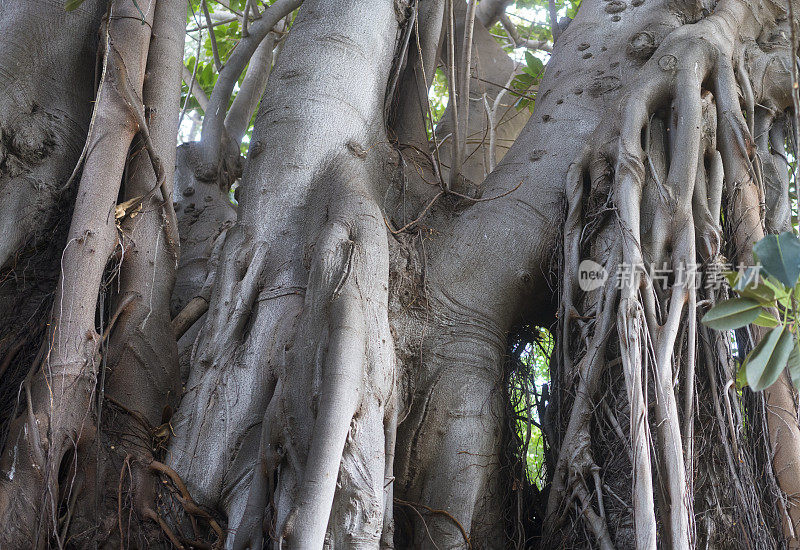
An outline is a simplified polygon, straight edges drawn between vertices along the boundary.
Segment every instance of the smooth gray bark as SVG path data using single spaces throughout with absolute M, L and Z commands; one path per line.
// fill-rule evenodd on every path
M 477 22 L 474 37 L 463 189 L 447 189 L 453 138 L 430 144 L 425 131 L 425 95 L 436 59 L 466 59 L 465 51 L 441 52 L 444 1 L 306 0 L 266 86 L 241 182 L 238 212 L 228 202 L 228 186 L 241 174 L 236 139 L 263 83 L 257 70 L 226 134 L 225 113 L 233 84 L 264 37 L 299 2 L 279 1 L 252 23 L 209 103 L 215 105 L 200 143 L 183 145 L 172 159 L 181 42 L 159 32 L 183 26 L 182 2 L 163 0 L 142 5 L 153 26 L 141 25 L 133 3 L 115 0 L 108 73 L 94 105 L 104 133 L 92 133 L 76 202 L 66 243 L 55 249 L 63 283 L 47 287 L 56 294 L 41 370 L 32 370 L 0 464 L 0 540 L 8 547 L 42 546 L 68 533 L 111 544 L 141 518 L 135 543 L 208 537 L 229 547 L 493 548 L 524 539 L 524 483 L 510 468 L 508 441 L 516 422 L 507 406 L 507 336 L 519 325 L 554 326 L 558 346 L 551 361 L 552 398 L 539 412 L 547 443 L 548 510 L 540 510 L 545 545 L 564 547 L 673 547 L 779 546 L 800 513 L 791 500 L 782 512 L 778 489 L 794 495 L 800 436 L 788 378 L 757 400 L 730 388 L 733 365 L 725 342 L 697 326 L 698 309 L 719 296 L 676 284 L 661 292 L 644 278 L 637 287 L 583 293 L 575 286 L 577 263 L 586 256 L 603 261 L 610 271 L 622 261 L 720 262 L 719 252 L 746 260 L 754 237 L 788 224 L 786 161 L 781 149 L 791 105 L 786 14 L 778 4 L 722 0 L 717 4 L 588 0 L 558 40 L 527 125 L 506 90 L 514 64 Z M 25 152 L 31 117 L 13 116 L 25 101 L 0 97 L 0 183 L 9 217 L 23 194 L 8 184 L 50 162 Z M 126 147 L 143 126 L 137 115 L 139 92 L 148 108 L 150 148 Z M 75 16 L 91 35 L 101 13 L 88 1 Z M 489 25 L 507 3 L 482 1 L 476 19 Z M 161 182 L 152 149 L 169 168 L 177 164 L 175 201 L 168 176 Z M 58 63 L 42 54 L 31 58 L 32 75 L 40 76 Z M 169 315 L 183 332 L 181 377 Z M 1 23 L 37 16 L 16 2 Z M 27 195 L 43 217 L 55 194 Z M 19 365 L 35 360 L 38 336 L 20 353 Z M 463 13 L 446 43 L 463 45 Z M 6 260 L 18 252 L 22 238 L 11 230 Z M 70 96 L 68 106 L 86 122 L 89 109 Z M 55 41 L 56 60 L 79 41 Z M 61 180 L 72 170 L 52 148 Z M 25 56 L 22 35 L 13 35 L 14 56 Z M 184 256 L 177 260 L 174 203 Z M 448 115 L 435 130 L 440 141 L 448 134 Z M 77 131 L 58 138 L 79 146 L 81 133 Z M 186 389 L 171 419 L 181 380 Z M 109 257 L 120 278 L 109 280 Z
M 275 502 L 274 532 L 292 547 L 317 547 L 327 532 L 327 510 L 346 528 L 332 532 L 333 537 L 350 537 L 375 545 L 382 534 L 385 494 L 384 417 L 392 414 L 393 352 L 386 314 L 388 255 L 378 200 L 387 181 L 382 113 L 384 92 L 398 31 L 392 2 L 347 2 L 335 7 L 322 2 L 306 2 L 296 19 L 262 101 L 244 175 L 237 224 L 227 233 L 206 322 L 196 343 L 187 391 L 174 424 L 177 436 L 171 446 L 172 465 L 183 475 L 197 500 L 226 510 L 231 525 L 239 525 L 250 493 L 253 508 L 268 497 L 258 475 L 270 479 L 279 466 L 280 479 L 269 500 Z M 237 529 L 237 545 L 261 538 L 262 521 L 252 513 Z M 352 470 L 352 480 L 334 498 L 333 487 L 341 459 L 343 476 Z M 365 510 L 366 515 L 344 520 L 353 505 Z M 372 72 L 359 70 L 368 59 L 384 69 Z M 349 428 L 357 407 L 360 412 L 356 432 Z
M 69 220 L 63 208 L 74 199 L 76 184 L 66 185 L 80 154 L 89 120 L 94 80 L 94 65 L 84 61 L 95 59 L 98 37 L 95 32 L 103 9 L 100 2 L 88 1 L 70 17 L 58 10 L 50 10 L 42 2 L 4 2 L 0 14 L 2 56 L 0 62 L 0 227 L 3 236 L 0 240 L 0 309 L 4 312 L 0 317 L 0 376 L 9 383 L 1 398 L 3 434 L 0 441 L 4 442 L 16 399 L 18 386 L 40 348 L 45 326 L 43 313 L 49 309 L 59 270 L 59 261 Z M 69 24 L 75 33 L 58 32 Z

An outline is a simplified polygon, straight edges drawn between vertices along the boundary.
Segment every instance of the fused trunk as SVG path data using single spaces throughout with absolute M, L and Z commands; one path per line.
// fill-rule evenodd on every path
M 786 142 L 793 111 L 789 14 L 777 3 L 584 0 L 577 16 L 558 36 L 530 118 L 510 88 L 518 67 L 485 27 L 500 19 L 509 1 L 321 0 L 295 0 L 276 0 L 255 20 L 227 59 L 208 103 L 201 140 L 175 149 L 185 4 L 181 0 L 87 1 L 67 15 L 44 4 L 12 1 L 0 13 L 2 72 L 19 80 L 0 95 L 0 240 L 0 304 L 13 313 L 0 322 L 4 446 L 0 466 L 0 542 L 4 547 L 174 545 L 238 548 L 481 548 L 542 546 L 620 548 L 797 547 L 800 438 L 794 392 L 787 377 L 763 394 L 735 390 L 735 360 L 725 337 L 698 324 L 698 317 L 725 293 L 677 277 L 697 263 L 704 284 L 727 260 L 750 262 L 753 241 L 791 226 Z M 518 421 L 509 405 L 509 339 L 520 327 L 549 327 L 555 336 L 549 397 L 540 403 L 539 420 L 546 443 L 546 484 L 531 488 L 509 449 Z M 439 62 L 448 76 L 452 98 L 441 121 L 433 121 L 426 95 Z M 580 263 L 588 258 L 600 263 L 611 277 L 597 289 L 580 288 Z M 238 145 L 262 91 L 247 159 L 242 166 Z M 738 350 L 748 350 L 761 334 L 739 331 Z M 291 30 L 273 67 L 273 48 L 291 19 Z M 67 25 L 37 52 L 24 47 Z M 58 93 L 36 83 L 46 77 L 64 89 Z M 229 189 L 238 180 L 238 208 L 230 204 Z M 82 60 L 95 58 L 100 37 L 97 75 Z M 652 265 L 672 273 L 660 278 L 642 267 Z M 227 104 L 249 60 L 237 99 Z

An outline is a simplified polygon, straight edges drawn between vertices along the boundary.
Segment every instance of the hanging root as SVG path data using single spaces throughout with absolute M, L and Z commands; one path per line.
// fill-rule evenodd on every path
M 384 528 L 385 503 L 392 500 L 391 476 L 394 439 L 394 356 L 387 312 L 388 249 L 382 216 L 361 186 L 369 184 L 370 172 L 362 168 L 365 161 L 337 158 L 324 166 L 312 193 L 293 206 L 288 228 L 274 228 L 265 236 L 240 221 L 226 235 L 206 317 L 193 351 L 189 389 L 177 414 L 169 461 L 200 505 L 225 511 L 230 527 L 226 544 L 234 549 L 259 548 L 269 539 L 292 548 L 321 548 L 328 535 L 336 547 L 361 540 L 365 546 L 377 545 Z M 294 214 L 313 216 L 303 224 L 297 224 Z M 213 451 L 202 448 L 213 441 Z M 297 250 L 286 251 L 287 242 Z M 338 528 L 328 532 L 329 522 Z
M 225 539 L 224 532 L 218 523 L 210 514 L 195 503 L 190 494 L 188 489 L 178 473 L 168 466 L 158 461 L 154 460 L 150 462 L 149 467 L 151 471 L 165 476 L 170 480 L 175 492 L 174 497 L 181 505 L 183 509 L 192 519 L 194 524 L 194 518 L 200 518 L 206 521 L 213 530 L 217 536 L 214 548 L 219 550 L 223 546 Z M 164 529 L 163 520 L 158 520 L 159 525 Z M 174 535 L 168 537 L 172 540 Z M 170 531 L 164 531 L 169 535 Z
M 585 498 L 590 492 L 587 483 L 588 478 L 594 480 L 597 467 L 591 455 L 590 418 L 593 412 L 592 397 L 596 392 L 602 370 L 608 336 L 611 326 L 613 308 L 611 306 L 618 297 L 612 281 L 603 288 L 603 315 L 596 320 L 595 333 L 578 365 L 579 373 L 578 389 L 571 410 L 568 424 L 553 477 L 547 509 L 546 522 L 549 532 L 545 535 L 552 538 L 565 522 L 574 499 L 582 494 L 583 513 L 587 519 L 591 531 L 603 549 L 613 548 L 604 519 L 606 511 L 593 512 L 591 499 Z M 599 497 L 598 503 L 602 501 L 602 487 L 593 487 Z
M 361 397 L 359 389 L 364 370 L 365 322 L 363 306 L 355 277 L 351 277 L 354 248 L 355 244 L 347 227 L 331 223 L 318 242 L 320 256 L 315 262 L 310 275 L 307 303 L 311 310 L 323 307 L 329 310 L 329 340 L 326 360 L 322 366 L 320 391 L 313 436 L 304 468 L 305 473 L 293 506 L 278 536 L 297 548 L 314 548 L 322 546 L 334 497 L 340 464 L 351 422 Z
M 378 283 L 383 267 L 370 264 L 383 254 L 375 246 L 386 246 L 373 238 L 377 217 L 358 215 L 355 222 L 329 221 L 316 239 L 303 307 L 263 421 L 258 470 L 250 486 L 247 509 L 269 510 L 276 540 L 293 548 L 321 548 L 326 539 L 329 521 L 345 529 L 335 531 L 339 545 L 350 539 L 377 544 L 382 534 L 385 502 L 391 502 L 391 489 L 386 481 L 392 470 L 393 437 L 387 433 L 387 420 L 392 416 L 393 360 L 387 346 L 391 341 L 385 311 L 385 288 Z M 257 521 L 264 513 L 252 516 L 238 526 L 234 548 L 255 548 L 261 543 L 264 526 Z M 376 449 L 384 449 L 384 457 L 376 453 Z M 301 372 L 300 365 L 312 365 Z
M 467 532 L 459 520 L 447 511 L 445 510 L 435 509 L 425 505 L 411 502 L 396 498 L 395 498 L 393 502 L 410 508 L 416 511 L 417 507 L 432 515 L 437 515 L 442 516 L 453 522 L 459 530 L 463 538 L 468 550 L 472 550 L 472 545 Z
M 757 205 L 764 202 L 763 180 L 767 180 L 767 201 L 776 209 L 775 228 L 787 225 L 788 186 L 785 157 L 773 151 L 783 150 L 780 108 L 763 108 L 763 89 L 752 87 L 753 65 L 761 76 L 772 64 L 746 61 L 736 38 L 738 29 L 758 22 L 746 4 L 738 0 L 722 0 L 713 14 L 693 25 L 681 26 L 668 35 L 643 67 L 641 75 L 621 94 L 620 107 L 596 132 L 593 149 L 581 151 L 567 173 L 568 214 L 564 237 L 564 285 L 561 308 L 561 359 L 566 377 L 577 375 L 577 385 L 552 484 L 548 506 L 549 536 L 552 541 L 577 500 L 581 516 L 601 547 L 613 547 L 603 507 L 603 485 L 592 457 L 592 422 L 600 378 L 615 358 L 606 352 L 619 352 L 627 391 L 632 468 L 632 508 L 637 548 L 654 548 L 659 514 L 659 540 L 676 548 L 688 548 L 697 542 L 693 505 L 695 461 L 696 350 L 699 345 L 697 319 L 698 264 L 717 262 L 722 248 L 720 210 L 727 204 L 726 220 L 735 222 L 736 243 L 751 239 L 763 213 L 741 207 L 754 191 Z M 600 290 L 578 293 L 578 265 L 588 252 L 612 258 L 605 267 L 613 279 L 615 267 L 623 277 L 616 291 L 609 282 Z M 596 225 L 598 214 L 590 210 L 596 196 L 609 195 L 614 214 L 598 232 Z M 615 319 L 618 344 L 612 341 L 611 319 Z M 653 472 L 658 474 L 660 493 L 652 484 Z M 737 92 L 737 83 L 744 102 L 744 117 Z M 652 410 L 648 406 L 648 394 L 656 397 Z M 755 143 L 762 161 L 755 162 Z M 590 181 L 591 195 L 584 188 L 586 179 Z

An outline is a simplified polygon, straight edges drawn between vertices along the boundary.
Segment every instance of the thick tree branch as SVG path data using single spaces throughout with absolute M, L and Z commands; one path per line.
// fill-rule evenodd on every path
M 477 7 L 476 18 L 487 29 L 503 17 L 508 6 L 512 4 L 515 0 L 481 0 Z
M 459 66 L 456 97 L 462 108 L 458 114 L 454 109 L 454 116 L 458 118 L 455 126 L 457 130 L 454 142 L 454 153 L 449 182 L 449 190 L 460 188 L 459 179 L 461 175 L 461 166 L 464 160 L 469 123 L 470 99 L 470 88 L 472 57 L 472 42 L 475 19 L 477 0 L 470 0 L 467 10 L 465 20 L 461 62 Z
M 242 29 L 242 36 L 245 37 L 249 36 L 248 26 L 252 0 L 246 0 L 244 12 L 241 19 Z
M 460 130 L 459 103 L 461 98 L 458 95 L 457 73 L 456 66 L 455 41 L 454 0 L 447 0 L 447 7 L 445 16 L 447 20 L 447 47 L 448 89 L 449 99 L 448 108 L 450 109 L 452 128 L 452 135 L 451 140 L 452 144 L 453 159 L 457 159 L 459 143 L 461 143 Z M 451 175 L 445 183 L 448 191 L 453 187 L 453 182 L 456 176 Z M 451 172 L 458 172 L 460 164 L 456 161 L 451 162 Z M 462 105 L 462 108 L 468 108 L 468 104 L 466 107 Z
M 220 72 L 219 77 L 210 98 L 203 125 L 201 139 L 208 154 L 216 159 L 222 150 L 222 141 L 225 130 L 224 124 L 227 111 L 227 106 L 235 85 L 240 75 L 262 41 L 280 20 L 299 7 L 303 0 L 278 0 L 263 13 L 261 18 L 253 22 L 249 29 L 249 35 L 241 39 L 229 57 L 224 68 Z
M 553 42 L 557 41 L 558 38 L 561 32 L 558 21 L 558 11 L 556 5 L 555 0 L 548 0 L 548 7 L 549 21 L 551 29 L 551 33 L 553 37 Z
M 225 119 L 225 127 L 229 136 L 237 143 L 241 142 L 250 120 L 263 94 L 271 69 L 273 61 L 273 51 L 280 34 L 271 31 L 261 42 L 249 62 L 247 71 L 238 93 L 231 106 Z M 279 32 L 283 31 L 284 25 L 279 23 L 275 30 Z
M 219 18 L 211 23 L 204 24 L 196 26 L 187 30 L 186 32 L 189 33 L 201 31 L 205 29 L 211 29 L 215 27 L 234 22 L 239 20 L 239 17 L 233 16 L 227 17 Z M 215 16 L 212 14 L 212 18 Z
M 182 71 L 182 80 L 190 87 L 189 94 L 194 96 L 201 108 L 205 111 L 207 111 L 209 99 L 204 90 L 199 85 L 195 78 L 196 74 L 194 72 L 190 72 L 184 65 Z
M 518 30 L 507 14 L 503 14 L 500 18 L 500 21 L 506 31 L 513 41 L 515 46 L 520 47 L 525 47 L 532 50 L 541 50 L 549 52 L 552 52 L 552 43 L 545 40 L 535 40 L 522 38 L 519 33 Z
M 398 84 L 398 90 L 395 94 L 394 109 L 390 111 L 389 122 L 393 135 L 400 143 L 411 144 L 426 149 L 429 143 L 426 127 L 426 121 L 430 122 L 432 133 L 436 133 L 435 126 L 428 96 L 429 89 L 435 74 L 436 60 L 443 28 L 443 19 L 445 12 L 445 0 L 437 0 L 433 2 L 422 2 L 415 12 L 416 19 L 406 64 Z M 438 144 L 435 140 L 434 145 L 438 150 Z
M 215 33 L 211 31 L 210 36 L 213 58 L 217 72 L 221 71 L 223 67 L 220 57 Z M 204 14 L 206 22 L 206 26 L 213 24 L 208 9 L 206 0 L 201 0 L 201 4 Z

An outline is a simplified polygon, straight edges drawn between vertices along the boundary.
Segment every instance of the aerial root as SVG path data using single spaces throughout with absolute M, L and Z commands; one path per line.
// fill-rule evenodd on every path
M 263 419 L 257 465 L 253 472 L 253 479 L 250 487 L 243 517 L 236 529 L 233 545 L 234 550 L 244 550 L 250 548 L 259 548 L 263 546 L 263 535 L 265 510 L 269 507 L 274 510 L 274 490 L 278 463 L 281 457 L 280 453 L 274 449 L 270 432 L 271 423 L 267 420 L 268 412 Z M 269 531 L 274 531 L 274 523 L 269 527 Z
M 569 422 L 558 457 L 547 507 L 547 517 L 548 531 L 545 538 L 551 538 L 564 524 L 572 504 L 578 497 L 579 486 L 586 483 L 586 478 L 590 476 L 595 479 L 594 473 L 598 471 L 597 466 L 591 456 L 590 422 L 592 414 L 592 403 L 600 378 L 612 317 L 611 303 L 615 301 L 618 294 L 613 280 L 609 279 L 603 289 L 602 299 L 605 306 L 597 316 L 594 334 L 578 366 L 580 373 L 575 399 L 570 414 Z M 593 519 L 587 524 L 602 546 L 608 532 L 603 513 L 595 518 L 590 514 L 585 517 Z M 614 264 L 617 252 L 612 251 L 611 258 Z M 587 509 L 592 506 L 589 499 L 584 503 Z M 598 491 L 603 489 L 597 486 Z
M 208 548 L 214 550 L 221 550 L 224 543 L 224 532 L 214 518 L 194 502 L 185 484 L 177 473 L 170 467 L 156 460 L 151 460 L 147 468 L 152 472 L 166 476 L 172 484 L 164 484 L 171 489 L 174 497 L 181 505 L 191 521 L 195 536 L 198 535 L 197 523 L 195 517 L 205 519 L 217 536 L 217 541 L 212 545 L 199 540 L 187 539 L 179 536 L 165 519 L 148 504 L 142 511 L 143 517 L 152 521 L 157 524 L 166 538 L 178 549 L 185 548 L 185 544 L 195 548 Z M 120 539 L 120 547 L 125 548 L 125 533 L 123 517 L 123 485 L 126 474 L 132 479 L 133 475 L 131 464 L 137 459 L 131 454 L 127 454 L 124 459 L 119 476 L 117 498 L 117 521 Z
M 165 535 L 176 548 L 180 550 L 183 550 L 184 548 L 180 541 L 173 531 L 160 515 L 155 512 L 152 508 L 149 507 L 144 510 L 144 517 L 158 524 Z
M 154 472 L 165 476 L 169 479 L 175 498 L 181 505 L 190 518 L 198 517 L 204 519 L 217 535 L 217 540 L 212 547 L 216 549 L 221 549 L 225 541 L 225 534 L 217 521 L 205 510 L 196 504 L 181 477 L 175 470 L 160 461 L 152 460 L 149 464 L 149 469 Z M 157 522 L 171 542 L 180 548 L 183 547 L 175 536 L 161 517 L 149 508 L 145 512 L 146 517 Z
M 127 454 L 124 460 L 121 468 L 119 477 L 117 498 L 118 508 L 118 524 L 120 539 L 120 547 L 124 549 L 124 544 L 125 538 L 124 534 L 122 510 L 123 508 L 123 490 L 122 490 L 126 467 L 130 477 L 131 475 L 129 463 L 132 456 L 131 454 Z
M 562 294 L 561 311 L 562 326 L 561 335 L 564 370 L 568 372 L 572 370 L 572 353 L 570 343 L 570 322 L 573 317 L 578 315 L 574 302 L 574 296 L 579 275 L 578 270 L 578 263 L 580 259 L 580 244 L 582 229 L 583 205 L 583 179 L 588 151 L 584 151 L 584 154 L 571 164 L 567 173 L 567 186 L 568 208 L 564 231 L 564 267 L 564 286 Z
M 233 352 L 228 345 L 220 349 L 215 342 L 224 341 L 232 344 L 239 340 L 253 309 L 259 291 L 263 272 L 266 267 L 268 258 L 268 245 L 263 242 L 252 244 L 242 228 L 235 227 L 219 238 L 221 267 L 211 270 L 201 295 L 209 294 L 207 316 L 203 329 L 217 336 L 213 339 L 202 338 L 198 341 L 204 344 L 196 350 L 197 360 L 202 364 L 224 364 L 224 358 Z M 216 284 L 216 278 L 222 278 L 227 284 Z M 216 291 L 211 292 L 212 286 Z
M 636 529 L 637 547 L 650 548 L 656 544 L 656 526 L 652 477 L 652 467 L 650 443 L 651 438 L 647 403 L 645 397 L 646 387 L 645 368 L 647 356 L 643 357 L 642 351 L 649 336 L 646 327 L 642 305 L 637 301 L 622 300 L 618 313 L 617 328 L 619 335 L 623 367 L 630 408 L 630 437 L 632 450 L 631 461 L 634 473 L 633 480 L 633 512 Z
M 763 204 L 762 173 L 754 157 L 755 99 L 744 62 L 733 71 L 731 44 L 692 39 L 697 31 L 682 27 L 665 40 L 646 67 L 652 68 L 653 76 L 622 95 L 621 110 L 611 123 L 599 126 L 593 150 L 580 152 L 568 170 L 566 185 L 568 206 L 564 237 L 564 285 L 560 315 L 563 363 L 566 377 L 573 376 L 574 330 L 575 318 L 588 328 L 589 311 L 594 311 L 593 335 L 580 336 L 587 354 L 576 365 L 580 372 L 575 400 L 554 476 L 548 508 L 552 531 L 562 523 L 575 498 L 583 504 L 581 515 L 601 546 L 607 535 L 599 476 L 592 466 L 589 424 L 598 376 L 608 366 L 602 354 L 608 337 L 608 310 L 614 310 L 630 409 L 634 489 L 634 520 L 638 545 L 645 548 L 655 544 L 656 522 L 653 507 L 652 464 L 647 406 L 647 369 L 653 367 L 660 471 L 665 489 L 668 515 L 665 519 L 668 540 L 682 548 L 695 540 L 692 504 L 684 496 L 691 487 L 694 456 L 695 351 L 698 344 L 697 325 L 696 261 L 715 262 L 722 245 L 720 214 L 724 191 L 724 174 L 743 174 L 759 184 Z M 587 210 L 584 183 L 587 172 L 610 174 L 613 209 L 618 228 L 619 261 L 635 271 L 616 292 L 609 288 L 586 294 L 576 293 L 578 263 L 595 238 L 604 238 L 593 229 L 598 213 Z M 683 271 L 683 279 L 669 279 L 669 288 L 657 289 L 651 276 L 635 266 L 670 267 L 673 274 Z M 652 228 L 642 235 L 642 211 L 652 212 Z M 598 492 L 596 513 L 588 492 L 590 474 Z M 736 92 L 737 76 L 749 116 L 743 117 Z M 674 382 L 681 371 L 682 413 L 681 419 Z M 603 178 L 591 176 L 592 193 L 603 194 Z M 663 123 L 653 124 L 653 118 L 664 112 L 665 105 L 672 105 L 672 112 Z M 671 154 L 664 155 L 667 130 L 671 131 Z M 701 86 L 708 81 L 713 85 L 710 93 Z M 657 150 L 649 150 L 654 137 Z
M 463 537 L 468 550 L 472 550 L 472 544 L 467 532 L 460 521 L 447 511 L 440 509 L 435 509 L 423 504 L 408 501 L 397 498 L 393 498 L 395 503 L 408 507 L 415 510 L 419 508 L 433 515 L 439 515 L 447 518 L 457 526 Z
M 614 550 L 614 545 L 611 539 L 605 517 L 605 511 L 602 502 L 602 486 L 598 484 L 595 488 L 598 497 L 600 514 L 594 511 L 591 502 L 591 497 L 584 482 L 576 486 L 576 495 L 582 506 L 580 514 L 585 517 L 602 550 Z M 595 466 L 594 471 L 599 469 Z M 599 481 L 599 474 L 597 477 Z
M 212 288 L 217 273 L 220 257 L 228 229 L 226 226 L 215 239 L 213 244 L 211 253 L 207 261 L 207 270 L 206 279 L 202 287 L 198 292 L 171 321 L 172 328 L 177 342 L 208 310 Z
M 180 339 L 208 309 L 209 303 L 205 297 L 201 296 L 194 296 L 171 322 L 176 341 Z

